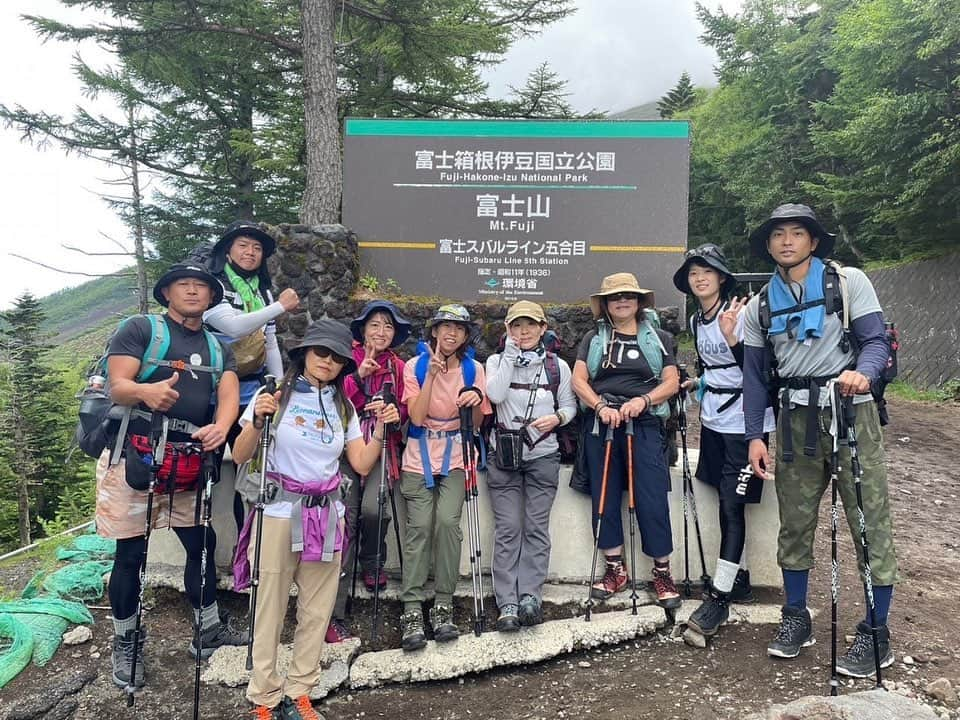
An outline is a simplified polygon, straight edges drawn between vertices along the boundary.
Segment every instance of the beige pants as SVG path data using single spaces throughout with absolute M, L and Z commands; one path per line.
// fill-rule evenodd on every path
M 319 665 L 327 625 L 330 619 L 339 581 L 341 555 L 338 551 L 330 562 L 300 562 L 300 553 L 291 551 L 290 520 L 263 516 L 262 551 L 260 557 L 260 580 L 257 598 L 253 652 L 253 669 L 246 693 L 247 699 L 257 705 L 275 707 L 285 695 L 293 698 L 309 694 L 321 675 Z M 294 582 L 298 585 L 297 606 L 297 625 L 294 637 L 292 658 L 285 684 L 277 670 L 277 651 L 289 599 L 290 586 Z M 256 543 L 254 537 L 248 551 L 252 568 Z

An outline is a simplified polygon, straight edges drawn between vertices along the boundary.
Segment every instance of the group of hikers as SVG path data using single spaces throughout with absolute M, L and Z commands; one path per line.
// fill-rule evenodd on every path
M 606 276 L 589 299 L 596 326 L 579 342 L 573 369 L 554 352 L 543 307 L 523 300 L 508 308 L 502 347 L 482 364 L 473 357 L 480 326 L 461 304 L 441 305 L 427 323 L 416 355 L 404 361 L 396 351 L 410 336 L 413 326 L 389 300 L 374 300 L 349 324 L 317 319 L 282 358 L 273 321 L 300 303 L 291 288 L 273 298 L 267 264 L 277 242 L 256 224 L 240 221 L 229 226 L 205 262 L 173 265 L 156 283 L 154 298 L 167 310 L 163 316 L 137 316 L 122 324 L 107 348 L 108 386 L 113 403 L 132 408 L 115 448 L 105 449 L 97 464 L 97 529 L 118 542 L 108 590 L 114 622 L 113 680 L 130 691 L 145 684 L 141 614 L 146 545 L 152 527 L 172 527 L 187 553 L 183 580 L 196 625 L 190 653 L 205 658 L 221 645 L 251 645 L 247 694 L 258 720 L 316 718 L 309 696 L 319 678 L 322 647 L 349 637 L 346 610 L 351 565 L 371 591 L 385 587 L 386 538 L 398 490 L 406 509 L 401 550 L 401 646 L 406 652 L 459 638 L 453 598 L 459 574 L 464 504 L 476 490 L 477 455 L 472 435 L 487 420 L 490 431 L 486 489 L 495 524 L 491 566 L 500 633 L 543 623 L 542 593 L 551 551 L 549 520 L 561 473 L 557 430 L 578 418 L 583 464 L 592 500 L 595 553 L 603 553 L 602 573 L 592 579 L 590 605 L 636 586 L 636 557 L 625 558 L 622 499 L 627 493 L 632 551 L 634 521 L 639 528 L 642 553 L 652 559 L 652 587 L 658 603 L 671 612 L 682 603 L 670 566 L 673 542 L 665 419 L 678 392 L 699 398 L 701 426 L 697 479 L 717 491 L 722 542 L 711 580 L 687 624 L 711 637 L 727 619 L 731 602 L 752 600 L 745 555 L 745 504 L 758 503 L 773 466 L 768 450 L 769 433 L 777 432 L 778 557 L 786 595 L 780 625 L 767 653 L 789 659 L 815 641 L 806 594 L 820 499 L 832 480 L 839 488 L 868 593 L 866 614 L 835 670 L 863 678 L 893 663 L 887 620 L 896 575 L 880 422 L 870 389 L 887 361 L 883 317 L 874 289 L 863 272 L 828 261 L 835 242 L 808 206 L 779 206 L 750 237 L 752 251 L 776 267 L 766 288 L 756 297 L 739 297 L 721 248 L 710 243 L 687 252 L 672 281 L 699 306 L 689 321 L 696 347 L 698 375 L 681 379 L 672 336 L 659 328 L 652 295 L 629 272 Z M 260 490 L 245 494 L 239 484 L 234 506 L 239 534 L 234 563 L 236 588 L 252 586 L 251 637 L 221 619 L 216 599 L 215 534 L 210 526 L 204 458 L 228 445 L 240 471 Z M 292 583 L 298 587 L 293 654 L 284 679 L 278 671 L 277 654 Z M 433 576 L 433 601 L 424 620 L 429 575 Z

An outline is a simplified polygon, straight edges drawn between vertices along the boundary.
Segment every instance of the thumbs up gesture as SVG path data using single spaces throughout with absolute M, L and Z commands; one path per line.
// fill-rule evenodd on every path
M 150 409 L 161 412 L 165 412 L 173 406 L 179 397 L 179 392 L 173 388 L 179 380 L 179 373 L 174 371 L 170 377 L 161 381 L 142 385 L 142 400 Z

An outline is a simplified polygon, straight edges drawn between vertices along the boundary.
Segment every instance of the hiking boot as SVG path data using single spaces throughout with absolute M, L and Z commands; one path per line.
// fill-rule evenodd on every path
M 729 618 L 729 609 L 730 595 L 710 588 L 707 598 L 703 602 L 691 615 L 687 621 L 687 625 L 705 637 L 709 637 L 715 635 L 719 628 Z
M 592 586 L 591 591 L 591 597 L 600 600 L 606 600 L 626 588 L 629 580 L 625 566 L 622 561 L 613 562 L 605 561 L 606 569 L 603 578 Z
M 520 599 L 519 608 L 518 612 L 520 624 L 524 626 L 531 626 L 543 623 L 543 613 L 540 601 L 535 597 L 525 593 Z
M 455 640 L 459 637 L 459 630 L 453 619 L 453 611 L 451 607 L 444 605 L 435 605 L 429 612 L 430 621 L 434 634 L 434 639 L 438 642 L 447 642 Z
M 285 696 L 277 709 L 276 720 L 324 720 L 324 717 L 313 708 L 311 700 L 308 695 L 301 695 L 294 699 Z
M 222 646 L 246 646 L 249 641 L 249 635 L 247 631 L 237 631 L 230 628 L 228 624 L 222 621 L 200 632 L 201 650 L 200 654 L 201 658 L 206 659 L 210 657 L 216 649 Z M 197 658 L 196 633 L 191 639 L 189 651 L 192 657 Z
M 755 602 L 756 600 L 752 592 L 752 588 L 750 580 L 750 574 L 748 570 L 743 569 L 739 569 L 732 589 L 730 593 L 730 602 L 740 604 L 746 604 Z
M 364 585 L 368 591 L 373 592 L 378 582 L 381 589 L 386 588 L 388 579 L 383 569 L 382 568 L 377 571 L 372 570 L 364 570 L 362 574 L 362 578 Z
M 113 682 L 121 688 L 125 688 L 129 683 L 134 659 L 134 631 L 130 630 L 122 636 L 115 636 L 113 645 L 112 658 Z M 146 636 L 145 630 L 141 629 L 136 656 L 136 673 L 135 684 L 137 688 L 142 687 L 146 684 L 146 676 L 144 662 L 143 647 Z
M 261 705 L 255 705 L 251 712 L 253 716 L 253 720 L 279 720 L 279 713 L 280 707 L 279 705 L 273 708 Z
M 837 672 L 848 677 L 863 678 L 874 675 L 876 671 L 873 642 L 870 624 L 862 620 L 857 626 L 855 636 L 849 648 L 837 661 Z M 894 663 L 894 654 L 890 648 L 890 633 L 888 627 L 884 625 L 877 628 L 878 647 L 881 660 L 880 667 L 885 669 Z
M 500 632 L 515 632 L 519 630 L 521 626 L 518 610 L 519 611 L 518 605 L 510 603 L 503 605 L 500 609 L 500 614 L 496 624 L 496 630 Z
M 335 618 L 331 618 L 325 634 L 325 642 L 328 644 L 335 644 L 351 638 L 353 636 L 342 619 Z
M 811 646 L 816 642 L 812 630 L 812 621 L 808 609 L 798 609 L 791 606 L 783 606 L 780 626 L 775 637 L 768 646 L 767 651 L 769 656 L 784 658 L 795 658 L 803 647 Z
M 652 571 L 654 592 L 656 593 L 658 603 L 662 608 L 670 610 L 680 607 L 682 601 L 669 568 L 661 569 L 654 567 Z
M 423 648 L 427 643 L 426 639 L 422 611 L 419 609 L 404 612 L 401 617 L 401 631 L 402 633 L 401 644 L 403 651 L 410 651 Z

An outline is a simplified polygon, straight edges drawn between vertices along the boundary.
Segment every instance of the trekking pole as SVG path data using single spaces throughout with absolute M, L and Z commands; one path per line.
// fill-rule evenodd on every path
M 266 492 L 267 457 L 273 416 L 266 416 L 263 420 L 263 427 L 259 443 L 260 473 L 258 493 L 255 509 L 255 543 L 254 558 L 251 576 L 251 583 L 249 619 L 249 637 L 245 667 L 247 671 L 251 671 L 253 667 L 253 650 L 255 635 L 256 613 L 258 590 L 260 579 L 260 560 L 263 526 L 263 514 L 267 499 Z M 276 389 L 276 381 L 274 376 L 268 374 L 264 376 L 265 386 L 264 392 L 274 395 Z
M 478 497 L 476 460 L 473 445 L 473 407 L 461 407 L 459 411 L 462 450 L 465 473 L 465 503 L 467 510 L 468 531 L 470 546 L 471 576 L 474 600 L 474 634 L 479 637 L 483 632 L 485 623 L 482 578 L 480 533 L 479 528 Z M 470 387 L 461 389 L 460 393 L 476 390 Z
M 202 499 L 202 513 L 203 535 L 200 568 L 200 595 L 202 608 L 206 587 L 206 577 L 208 558 L 208 544 L 212 510 L 212 491 L 216 470 L 216 463 L 217 455 L 213 452 L 204 452 L 202 463 L 202 476 L 204 484 Z M 195 672 L 195 679 L 193 709 L 193 720 L 198 720 L 199 716 L 201 666 L 202 658 L 202 636 L 200 619 L 198 618 L 195 629 L 194 643 L 197 649 Z
M 613 425 L 608 424 L 604 441 L 605 447 L 597 523 L 595 531 L 593 555 L 591 569 L 590 580 L 588 588 L 588 598 L 586 606 L 585 621 L 591 621 L 591 611 L 594 603 L 593 594 L 593 586 L 595 581 L 599 549 L 600 534 L 605 507 L 608 475 L 614 435 Z
M 133 658 L 131 664 L 130 680 L 125 689 L 127 706 L 132 708 L 135 698 L 137 665 L 140 654 L 140 644 L 146 575 L 145 571 L 152 526 L 152 517 L 153 503 L 158 473 L 162 465 L 165 453 L 169 422 L 167 417 L 160 413 L 154 411 L 151 416 L 150 437 L 152 448 L 152 458 L 149 483 L 147 493 L 146 518 L 144 536 L 144 547 L 139 572 L 139 594 L 133 641 Z
M 864 589 L 869 603 L 871 632 L 874 654 L 876 677 L 876 688 L 882 688 L 881 665 L 873 588 L 872 570 L 871 568 L 862 494 L 862 468 L 858 451 L 858 444 L 855 426 L 855 408 L 852 397 L 846 397 L 842 399 L 848 446 L 851 460 L 851 469 L 854 482 L 861 542 L 863 553 Z
M 830 694 L 835 697 L 838 693 L 839 683 L 837 665 L 839 578 L 838 543 L 838 478 L 840 466 L 839 453 L 839 439 L 842 421 L 839 385 L 833 381 L 831 391 L 831 400 L 833 419 L 831 430 L 832 437 L 831 472 L 831 506 L 830 510 L 831 522 L 831 659 Z
M 397 510 L 397 507 L 394 490 L 391 486 L 388 491 L 391 507 L 396 543 L 398 557 L 401 573 L 403 572 L 403 554 Z
M 388 438 L 390 429 L 385 425 L 383 429 L 383 435 L 381 451 L 381 469 L 378 490 L 376 547 L 375 564 L 375 574 L 373 612 L 371 632 L 371 644 L 376 643 L 380 604 L 380 570 L 382 558 L 382 542 L 381 537 L 383 533 L 384 507 L 386 500 L 387 467 Z M 385 380 L 380 394 L 380 398 L 385 406 L 395 403 L 392 391 L 392 383 Z M 358 556 L 359 547 L 355 551 Z
M 687 439 L 687 419 L 686 415 L 687 399 L 687 392 L 683 389 L 682 385 L 688 378 L 685 365 L 681 364 L 680 368 L 681 387 L 679 395 L 679 402 L 678 425 L 681 433 L 682 451 L 684 530 L 685 577 L 684 582 L 685 596 L 690 597 L 689 558 L 688 549 L 687 512 L 692 516 L 699 554 L 702 573 L 700 579 L 702 589 L 706 590 L 711 582 L 711 578 L 707 571 L 701 530 L 689 462 Z
M 632 614 L 637 615 L 638 594 L 636 588 L 635 527 L 636 523 L 635 506 L 633 449 L 635 432 L 634 419 L 626 420 L 625 435 L 626 433 L 627 451 L 628 489 L 629 497 L 628 505 L 630 518 L 629 523 L 630 552 L 631 586 Z
M 353 514 L 353 525 L 352 532 L 348 531 L 347 543 L 353 554 L 351 578 L 351 588 L 346 600 L 345 609 L 347 615 L 351 615 L 357 591 L 357 578 L 359 570 L 359 552 L 361 528 L 361 517 L 363 494 L 366 483 L 361 481 L 364 479 L 358 476 L 354 482 L 358 483 L 357 494 L 357 502 Z

